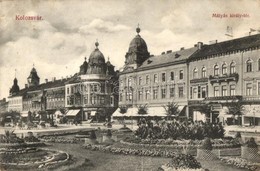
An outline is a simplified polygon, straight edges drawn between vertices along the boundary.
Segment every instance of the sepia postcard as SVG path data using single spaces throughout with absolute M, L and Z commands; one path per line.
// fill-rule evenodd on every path
M 260 0 L 113 0 L 0 0 L 0 171 L 32 170 L 81 171 L 243 171 L 260 171 Z

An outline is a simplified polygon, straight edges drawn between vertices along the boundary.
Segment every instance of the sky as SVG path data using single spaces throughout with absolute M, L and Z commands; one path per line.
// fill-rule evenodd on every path
M 128 50 L 130 41 L 134 38 L 136 34 L 135 30 L 139 22 L 141 30 L 140 35 L 146 41 L 150 54 L 158 55 L 165 51 L 170 50 L 177 51 L 182 47 L 189 48 L 198 42 L 202 42 L 206 44 L 213 40 L 223 41 L 233 39 L 225 35 L 228 26 L 233 28 L 233 38 L 249 35 L 250 28 L 256 29 L 260 29 L 259 21 L 260 15 L 260 0 L 201 0 L 197 1 L 189 0 L 88 0 L 48 0 L 44 1 L 34 0 L 0 0 L 0 98 L 8 97 L 10 88 L 13 84 L 13 80 L 16 76 L 20 89 L 24 88 L 33 65 L 35 67 L 42 83 L 47 79 L 51 81 L 54 76 L 57 79 L 68 77 L 79 71 L 79 67 L 95 48 L 95 43 L 98 39 L 100 50 L 108 60 L 118 69 L 122 68 L 124 64 L 125 55 Z M 247 14 L 249 17 L 241 18 L 222 18 L 212 17 L 213 14 L 240 14 Z M 41 16 L 43 20 L 36 21 L 20 20 L 16 20 L 16 16 Z

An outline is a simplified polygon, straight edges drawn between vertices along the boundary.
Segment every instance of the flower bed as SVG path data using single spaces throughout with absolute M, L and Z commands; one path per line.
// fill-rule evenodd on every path
M 1 153 L 0 160 L 1 158 L 0 165 L 1 166 L 5 167 L 18 168 L 16 167 L 23 168 L 35 168 L 35 170 L 38 166 L 40 168 L 49 166 L 53 167 L 57 164 L 63 163 L 68 161 L 70 157 L 68 153 L 61 151 L 55 151 L 47 149 L 30 149 L 30 151 L 26 150 L 18 150 L 22 152 L 23 153 L 13 153 L 11 152 Z
M 59 137 L 49 136 L 45 136 L 40 139 L 42 142 L 51 143 L 57 143 L 72 144 L 78 144 L 80 142 L 78 138 L 67 138 Z
M 220 160 L 225 163 L 229 165 L 232 165 L 238 168 L 249 169 L 247 170 L 254 171 L 258 169 L 256 165 L 255 164 L 248 161 L 244 159 L 238 157 L 234 158 L 230 157 L 221 157 Z
M 176 152 L 170 151 L 169 151 L 166 149 L 135 149 L 119 147 L 110 146 L 100 145 L 89 144 L 85 144 L 84 146 L 83 144 L 83 148 L 95 151 L 99 151 L 108 152 L 115 154 L 133 155 L 143 156 L 160 157 L 172 157 L 176 155 Z
M 166 171 L 188 171 L 186 170 L 193 171 L 202 171 L 205 169 L 202 169 L 201 165 L 194 157 L 190 155 L 180 154 L 176 154 L 169 163 L 166 164 L 161 166 L 159 169 L 159 170 Z
M 201 146 L 203 141 L 201 140 L 182 140 L 164 139 L 143 139 L 136 137 L 127 137 L 122 141 L 120 142 L 129 145 L 138 144 L 136 145 L 144 146 L 154 147 L 153 146 L 159 147 L 157 146 L 166 147 L 172 147 L 177 149 L 181 149 L 187 146 L 188 146 L 195 149 Z M 235 148 L 240 147 L 240 143 L 234 139 L 213 139 L 212 141 L 212 145 L 214 149 L 231 148 Z

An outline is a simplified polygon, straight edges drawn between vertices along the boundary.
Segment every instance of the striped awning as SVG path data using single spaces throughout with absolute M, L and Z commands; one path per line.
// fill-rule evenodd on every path
M 21 114 L 21 117 L 28 117 L 28 112 L 30 111 L 23 111 L 19 114 Z
M 66 114 L 66 116 L 75 116 L 79 113 L 80 109 L 76 109 L 74 110 L 69 110 Z

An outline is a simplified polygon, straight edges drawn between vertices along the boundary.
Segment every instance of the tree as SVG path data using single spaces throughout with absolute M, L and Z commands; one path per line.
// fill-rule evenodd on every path
M 178 117 L 179 113 L 180 113 L 179 108 L 179 107 L 178 103 L 177 103 L 173 101 L 172 102 L 168 102 L 168 103 L 167 105 L 163 105 L 164 108 L 166 112 L 168 118 L 169 118 L 173 117 L 171 116 Z
M 241 118 L 245 111 L 245 108 L 241 100 L 235 101 L 237 100 L 233 100 L 232 102 L 228 104 L 229 113 L 233 115 L 233 121 L 235 125 L 235 117 L 238 116 L 236 117 Z M 241 125 L 240 119 L 238 119 L 238 124 Z
M 138 114 L 142 115 L 147 114 L 148 110 L 148 105 L 146 104 L 142 105 L 139 105 L 138 108 Z

